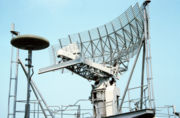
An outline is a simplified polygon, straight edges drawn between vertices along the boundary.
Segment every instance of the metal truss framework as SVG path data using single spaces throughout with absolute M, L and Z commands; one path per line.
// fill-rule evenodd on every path
M 148 14 L 146 8 L 149 2 L 151 1 L 147 0 L 143 4 L 140 8 L 137 2 L 134 6 L 129 7 L 123 14 L 116 18 L 112 21 L 102 26 L 80 33 L 70 35 L 66 38 L 59 40 L 59 46 L 52 46 L 52 54 L 54 55 L 55 65 L 40 69 L 39 73 L 42 73 L 64 68 L 69 70 L 79 75 L 88 80 L 93 80 L 97 82 L 101 80 L 107 80 L 110 78 L 118 78 L 117 74 L 111 71 L 116 67 L 118 67 L 117 72 L 119 74 L 123 73 L 128 69 L 128 65 L 129 59 L 136 55 L 136 57 L 124 92 L 122 97 L 121 102 L 119 109 L 120 113 L 123 106 L 127 91 L 129 90 L 129 85 L 140 54 L 142 47 L 143 49 L 143 53 L 141 79 L 141 83 L 140 90 L 141 88 L 140 100 L 138 101 L 139 107 L 138 109 L 148 108 L 152 109 L 155 108 L 154 97 L 153 92 L 152 73 L 150 48 L 149 31 L 149 19 Z M 68 45 L 73 43 L 78 45 L 80 52 L 80 56 L 77 58 L 70 58 L 73 56 L 68 56 L 68 54 L 62 54 L 65 53 L 69 53 L 74 48 Z M 145 67 L 146 65 L 147 82 L 147 88 L 144 87 L 145 83 L 144 79 L 145 71 Z M 64 52 L 57 54 L 59 49 L 65 50 Z M 57 63 L 56 59 L 59 56 L 61 60 Z M 145 96 L 144 92 L 146 88 L 148 92 Z M 149 103 L 148 107 L 146 107 L 145 102 Z M 109 69 L 107 68 L 110 68 L 110 71 L 105 71 Z M 89 61 L 92 63 L 86 63 Z M 96 64 L 100 65 L 92 66 Z
M 149 38 L 149 25 L 148 14 L 146 10 L 146 7 L 149 1 L 145 1 L 141 8 L 138 3 L 133 6 L 129 7 L 123 14 L 116 18 L 112 21 L 102 26 L 83 32 L 71 35 L 66 38 L 60 39 L 59 40 L 60 45 L 58 47 L 54 46 L 52 48 L 54 57 L 59 57 L 56 53 L 59 48 L 63 48 L 69 44 L 77 43 L 81 53 L 81 58 L 91 60 L 95 63 L 101 64 L 105 67 L 112 68 L 118 64 L 119 66 L 118 73 L 122 73 L 127 71 L 129 59 L 136 55 L 136 58 L 125 90 L 121 101 L 120 112 L 127 92 L 129 88 L 129 84 L 131 80 L 133 72 L 140 53 L 142 47 L 143 49 L 143 54 L 141 87 L 141 94 L 139 104 L 140 102 L 140 109 L 143 109 L 143 105 L 145 100 L 143 100 L 144 96 L 144 82 L 144 75 L 145 65 L 146 63 L 146 68 L 148 92 L 148 100 L 150 108 L 155 108 L 155 103 L 152 103 L 154 100 L 152 80 L 152 73 L 150 56 L 150 46 L 148 46 Z M 96 68 L 83 62 L 67 66 L 65 68 L 89 80 L 94 80 L 107 79 L 114 76 L 109 73 L 107 73 L 98 68 Z M 65 58 L 61 58 L 63 63 L 70 61 L 72 59 Z M 105 76 L 99 76 L 103 74 Z
M 138 2 L 137 4 L 128 8 L 123 14 L 116 18 L 112 21 L 102 26 L 84 32 L 71 35 L 70 34 L 67 38 L 59 39 L 59 46 L 52 46 L 52 51 L 56 65 L 58 63 L 56 60 L 57 55 L 56 53 L 58 49 L 68 45 L 69 44 L 73 43 L 77 43 L 79 48 L 81 51 L 81 56 L 82 58 L 91 60 L 96 63 L 102 64 L 110 68 L 118 64 L 119 66 L 118 73 L 121 73 L 126 71 L 128 67 L 129 58 L 133 57 L 137 52 L 137 50 L 140 45 L 140 44 L 144 37 L 144 25 L 143 8 L 139 7 Z M 95 68 L 91 67 L 85 67 L 88 65 L 83 65 L 79 64 L 76 68 L 70 66 L 66 69 L 70 70 L 85 78 L 89 80 L 92 80 L 92 75 L 98 71 Z M 93 70 L 93 73 L 89 71 L 84 71 L 87 70 Z M 105 74 L 107 78 L 110 75 L 106 74 Z M 85 68 L 87 68 L 83 70 L 78 68 Z M 66 59 L 62 61 L 64 62 L 68 59 Z
M 149 28 L 149 17 L 144 4 L 141 8 L 137 3 L 134 7 L 131 7 L 120 16 L 116 18 L 116 19 L 109 23 L 94 29 L 85 32 L 79 33 L 73 35 L 69 35 L 68 38 L 63 39 L 58 41 L 61 43 L 59 47 L 63 47 L 67 45 L 69 40 L 70 43 L 77 43 L 81 50 L 81 56 L 84 60 L 79 59 L 73 60 L 66 58 L 62 58 L 64 65 L 60 64 L 60 65 L 56 64 L 57 68 L 65 68 L 89 80 L 95 80 L 96 76 L 95 72 L 96 73 L 101 73 L 98 75 L 105 75 L 101 78 L 108 78 L 112 75 L 109 75 L 103 71 L 101 71 L 97 68 L 92 67 L 85 59 L 90 60 L 95 63 L 103 64 L 110 67 L 116 64 L 120 65 L 119 73 L 126 71 L 128 67 L 128 62 L 130 58 L 136 55 L 136 60 L 127 84 L 127 87 L 125 91 L 122 99 L 120 99 L 121 103 L 120 108 L 120 115 L 123 115 L 121 109 L 123 105 L 126 101 L 124 101 L 127 92 L 134 89 L 139 88 L 141 89 L 141 95 L 140 100 L 132 99 L 127 100 L 130 106 L 132 101 L 137 101 L 136 104 L 141 106 L 136 109 L 139 110 L 150 108 L 153 115 L 155 106 L 154 100 L 152 79 L 151 53 L 150 51 Z M 37 100 L 34 103 L 39 105 L 42 111 L 34 110 L 34 118 L 37 112 L 39 118 L 39 113 L 43 114 L 45 118 L 49 116 L 53 118 L 59 111 L 61 116 L 68 115 L 62 112 L 67 111 L 67 105 L 64 110 L 63 107 L 58 110 L 50 110 L 36 86 L 32 80 L 31 82 L 31 86 Z M 141 48 L 143 48 L 142 78 L 141 82 L 141 86 L 133 88 L 129 88 L 129 83 L 131 79 Z M 14 82 L 15 87 L 15 91 L 11 90 L 11 80 L 17 80 L 17 73 L 14 79 L 11 74 L 10 81 L 10 85 L 8 105 L 8 118 L 11 116 L 14 118 L 16 117 L 16 112 L 20 112 L 24 113 L 24 111 L 16 111 L 16 102 L 23 102 L 16 99 L 17 89 L 17 81 Z M 16 73 L 18 70 L 18 65 L 20 64 L 27 78 L 27 73 L 25 68 L 21 61 L 18 58 L 19 53 L 17 53 L 16 63 Z M 168 109 L 168 117 L 175 115 L 179 116 L 179 113 L 174 111 L 174 106 L 166 106 Z M 144 74 L 145 62 L 146 64 L 147 85 L 144 84 Z M 75 104 L 70 106 L 78 106 L 77 118 L 81 117 L 80 116 L 80 106 Z M 52 48 L 54 57 L 56 57 L 57 47 L 54 46 Z M 11 96 L 13 103 L 13 108 L 11 111 L 10 109 Z M 169 108 L 172 107 L 173 109 L 173 114 L 169 114 Z M 149 102 L 150 107 L 146 107 L 146 102 Z M 157 116 L 160 117 L 164 117 L 165 114 L 159 114 L 163 116 Z M 134 110 L 130 107 L 129 106 L 130 112 Z M 148 95 L 146 95 L 146 89 L 148 89 Z M 143 3 L 147 3 L 150 1 L 146 0 L 147 1 Z M 11 91 L 13 91 L 14 95 L 11 94 Z M 73 115 L 75 114 L 67 114 L 69 115 Z M 10 62 L 13 63 L 13 61 Z
M 27 100 L 19 100 L 18 95 L 18 86 L 19 88 L 18 81 L 19 65 L 21 66 L 26 76 L 28 82 L 28 78 L 30 77 L 30 80 L 32 76 L 29 76 L 23 63 L 21 62 L 20 57 L 20 52 L 18 48 L 14 48 L 12 45 L 11 51 L 11 55 L 10 70 L 10 76 L 9 87 L 8 104 L 8 109 L 7 118 L 16 118 L 17 115 L 19 118 L 19 115 L 26 112 L 27 111 L 21 110 L 20 104 L 23 104 L 27 102 Z M 31 87 L 36 99 L 38 100 L 29 100 L 29 108 L 29 114 L 24 116 L 26 117 L 24 118 L 30 118 L 28 117 L 32 116 L 35 118 L 37 114 L 37 117 L 39 118 L 39 116 L 44 116 L 44 118 L 50 118 L 48 117 L 54 118 L 54 117 L 51 111 L 48 107 L 46 102 L 45 101 L 36 85 L 33 81 L 30 81 L 30 87 Z M 20 32 L 14 30 L 15 25 L 13 24 L 12 23 L 12 28 L 10 32 L 11 32 L 13 38 L 19 35 Z M 30 104 L 32 105 L 34 106 L 30 106 Z M 16 55 L 13 54 L 16 53 Z M 30 109 L 30 108 L 34 108 L 32 109 Z

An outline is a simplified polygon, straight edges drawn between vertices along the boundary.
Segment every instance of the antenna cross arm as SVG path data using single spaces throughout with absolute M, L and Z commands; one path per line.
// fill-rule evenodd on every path
M 57 64 L 47 67 L 39 69 L 39 74 L 45 73 L 48 72 L 57 70 L 65 68 L 85 78 L 89 80 L 96 80 L 98 78 L 102 78 L 115 77 L 116 79 L 116 72 L 115 74 L 117 67 L 108 67 L 102 64 L 99 64 L 87 59 L 85 59 L 81 57 L 79 58 L 75 59 L 68 61 L 67 61 Z M 79 68 L 84 68 L 82 69 Z
M 77 58 L 79 59 L 72 60 L 57 64 L 43 68 L 39 69 L 38 75 L 39 74 L 46 73 L 47 72 L 54 71 L 60 69 L 65 68 L 69 66 L 75 65 L 81 63 L 82 63 L 82 59 L 81 58 Z

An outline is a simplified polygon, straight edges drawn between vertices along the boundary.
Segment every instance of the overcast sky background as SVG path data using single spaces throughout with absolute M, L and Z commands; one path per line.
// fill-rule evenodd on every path
M 144 0 L 12 0 L 0 0 L 0 51 L 0 63 L 1 67 L 0 72 L 0 117 L 5 118 L 7 115 L 8 92 L 9 88 L 10 58 L 11 48 L 10 42 L 11 38 L 10 29 L 11 23 L 15 23 L 15 29 L 22 34 L 34 34 L 42 36 L 48 39 L 52 45 L 58 43 L 58 39 L 73 33 L 79 32 L 93 28 L 106 23 L 117 17 L 131 5 L 135 4 L 138 1 L 141 5 Z M 150 7 L 150 26 L 153 72 L 155 96 L 157 105 L 163 106 L 164 105 L 176 105 L 177 111 L 180 111 L 180 101 L 179 103 L 180 96 L 179 92 L 180 88 L 180 76 L 179 78 L 180 70 L 180 28 L 180 0 L 152 0 Z M 47 66 L 50 64 L 48 49 L 40 51 L 33 52 L 33 62 L 35 73 L 33 79 L 37 84 L 44 97 L 49 105 L 63 105 L 72 104 L 77 100 L 83 98 L 88 99 L 91 89 L 90 83 L 88 81 L 70 73 L 61 74 L 59 71 L 40 75 L 37 74 L 39 68 Z M 22 99 L 26 94 L 26 80 L 21 68 L 20 67 L 19 76 L 18 99 Z M 25 51 L 21 51 L 21 60 L 25 63 L 24 59 L 27 55 Z M 140 68 L 137 68 L 138 72 L 141 72 Z M 127 79 L 126 77 L 121 79 Z

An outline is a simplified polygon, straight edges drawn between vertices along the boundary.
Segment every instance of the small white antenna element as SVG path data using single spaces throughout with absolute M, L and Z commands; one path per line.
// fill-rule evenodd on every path
M 15 27 L 15 24 L 13 22 L 11 25 L 11 31 L 14 31 Z

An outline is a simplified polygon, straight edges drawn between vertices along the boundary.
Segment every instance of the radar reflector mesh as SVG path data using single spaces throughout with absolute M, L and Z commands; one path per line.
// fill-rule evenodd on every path
M 140 44 L 144 37 L 144 23 L 143 10 L 139 5 L 137 2 L 134 6 L 130 6 L 125 12 L 115 19 L 108 23 L 90 30 L 70 35 L 69 35 L 65 38 L 59 39 L 59 44 L 57 45 L 52 46 L 51 56 L 52 54 L 54 58 L 53 59 L 55 64 L 59 63 L 58 62 L 57 55 L 57 51 L 62 48 L 67 46 L 70 44 L 76 43 L 77 44 L 80 51 L 81 56 L 85 59 L 90 60 L 94 63 L 102 64 L 106 66 L 107 67 L 112 67 L 118 64 L 119 66 L 119 73 L 121 73 L 127 70 L 129 59 L 136 55 L 138 47 L 140 46 Z

